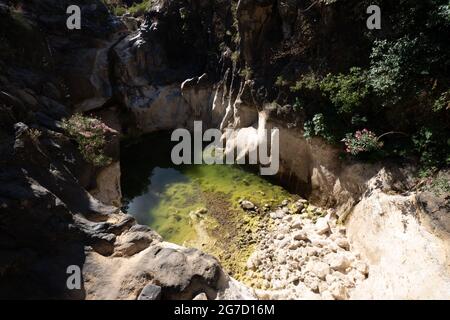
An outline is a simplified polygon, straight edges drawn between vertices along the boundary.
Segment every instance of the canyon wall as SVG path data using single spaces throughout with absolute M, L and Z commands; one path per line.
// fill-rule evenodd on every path
M 145 99 L 154 99 L 163 105 L 172 98 L 176 99 L 177 112 L 155 113 L 157 129 L 164 129 L 164 120 L 173 121 L 185 117 L 180 86 L 173 84 L 160 90 L 149 85 L 138 86 L 138 75 L 131 75 L 130 88 L 123 88 L 116 84 L 115 67 L 117 49 L 129 32 L 120 20 L 110 14 L 101 1 L 64 1 L 42 0 L 17 4 L 9 1 L 0 1 L 0 35 L 3 47 L 0 53 L 0 124 L 0 186 L 0 297 L 7 299 L 151 299 L 191 299 L 200 294 L 205 294 L 210 299 L 218 298 L 251 299 L 252 292 L 226 275 L 215 258 L 194 249 L 190 249 L 163 242 L 160 236 L 146 226 L 137 225 L 134 218 L 120 211 L 120 186 L 119 137 L 122 133 L 121 111 L 116 108 L 125 94 L 138 92 Z M 84 158 L 75 142 L 64 128 L 62 120 L 80 111 L 93 114 L 103 121 L 108 131 L 105 152 L 113 161 L 109 166 L 95 166 Z M 83 16 L 81 30 L 69 31 L 66 27 L 66 8 L 73 4 L 80 5 Z M 82 274 L 81 288 L 69 289 L 67 283 L 69 266 L 80 267 Z M 143 120 L 143 125 L 152 125 L 152 121 Z

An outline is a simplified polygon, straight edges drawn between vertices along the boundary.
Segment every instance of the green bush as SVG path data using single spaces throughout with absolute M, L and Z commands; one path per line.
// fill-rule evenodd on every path
M 420 155 L 420 160 L 422 164 L 426 168 L 433 168 L 438 167 L 443 164 L 450 165 L 450 155 L 448 151 L 450 147 L 450 137 L 448 136 L 448 132 L 428 127 L 422 127 L 418 133 L 414 135 L 412 139 L 414 146 L 415 151 Z
M 331 132 L 330 131 L 325 119 L 324 115 L 321 113 L 314 115 L 311 121 L 305 121 L 304 126 L 304 136 L 307 140 L 315 136 L 318 136 L 323 138 L 329 142 L 331 142 L 329 143 L 335 142 L 335 138 Z
M 444 92 L 440 95 L 438 99 L 436 99 L 433 105 L 432 109 L 434 112 L 438 112 L 446 110 L 446 111 L 450 111 L 450 90 L 449 90 L 445 92 Z
M 350 69 L 349 74 L 341 74 L 335 75 L 329 74 L 321 81 L 319 86 L 322 91 L 327 94 L 332 103 L 337 109 L 339 113 L 350 113 L 359 107 L 362 106 L 365 99 L 369 93 L 369 86 L 367 80 L 367 74 L 359 68 L 355 67 Z
M 401 96 L 401 89 L 404 84 L 409 81 L 411 76 L 417 69 L 414 67 L 413 60 L 417 52 L 418 38 L 411 39 L 407 36 L 394 41 L 381 40 L 375 41 L 372 49 L 371 60 L 371 65 L 369 71 L 369 81 L 370 85 L 376 93 L 382 97 L 389 98 L 394 102 L 400 101 Z
M 311 91 L 319 89 L 320 85 L 320 80 L 318 76 L 314 73 L 309 73 L 304 75 L 296 82 L 294 86 L 290 87 L 291 92 L 297 92 L 307 90 Z
M 129 7 L 117 1 L 104 0 L 105 5 L 107 6 L 114 15 L 119 16 L 123 15 L 128 12 L 132 15 L 134 16 L 138 16 L 144 14 L 146 10 L 148 10 L 153 2 L 153 0 L 143 0 L 142 2 L 138 2 L 134 3 Z

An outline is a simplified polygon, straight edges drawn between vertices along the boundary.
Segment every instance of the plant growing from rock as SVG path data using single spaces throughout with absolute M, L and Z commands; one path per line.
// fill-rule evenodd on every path
M 331 133 L 327 124 L 324 115 L 321 113 L 319 113 L 314 115 L 313 119 L 309 121 L 305 121 L 304 126 L 304 136 L 306 139 L 310 139 L 314 136 L 319 136 L 331 143 L 334 142 L 335 138 L 332 133 Z
M 346 146 L 346 152 L 351 154 L 355 156 L 361 153 L 365 152 L 369 152 L 378 150 L 384 145 L 375 134 L 367 129 L 360 130 L 362 131 L 357 131 L 353 134 L 349 132 L 343 140 Z
M 350 113 L 358 107 L 363 105 L 364 100 L 369 93 L 369 86 L 367 83 L 367 74 L 359 68 L 353 66 L 348 74 L 341 74 L 335 75 L 329 74 L 320 82 L 320 89 L 329 96 L 331 102 L 337 109 L 339 113 Z
M 112 159 L 104 154 L 104 150 L 106 143 L 106 135 L 112 133 L 113 131 L 98 119 L 79 114 L 75 114 L 68 119 L 63 119 L 63 127 L 72 138 L 77 142 L 80 151 L 86 161 L 98 167 L 109 165 L 111 163 Z

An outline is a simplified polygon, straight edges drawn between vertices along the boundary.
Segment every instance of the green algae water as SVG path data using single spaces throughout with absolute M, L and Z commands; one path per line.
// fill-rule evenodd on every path
M 167 241 L 183 245 L 196 247 L 220 257 L 229 258 L 233 256 L 236 263 L 243 260 L 256 240 L 251 237 L 257 228 L 261 228 L 262 218 L 260 214 L 250 214 L 239 207 L 239 200 L 243 199 L 251 201 L 260 208 L 264 206 L 268 208 L 280 203 L 285 199 L 291 199 L 295 197 L 279 186 L 273 184 L 256 174 L 234 165 L 186 165 L 176 166 L 171 162 L 170 155 L 174 143 L 170 141 L 170 133 L 158 133 L 140 138 L 136 143 L 123 142 L 121 163 L 122 173 L 123 210 L 136 217 L 139 223 L 148 225 L 155 230 Z

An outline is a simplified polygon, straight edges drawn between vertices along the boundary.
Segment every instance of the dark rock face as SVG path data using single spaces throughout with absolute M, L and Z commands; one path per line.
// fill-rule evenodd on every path
M 229 280 L 215 259 L 198 251 L 163 243 L 161 237 L 147 227 L 137 225 L 133 217 L 124 214 L 116 207 L 103 204 L 86 191 L 93 187 L 98 170 L 84 160 L 75 142 L 67 136 L 62 126 L 62 119 L 77 111 L 84 111 L 111 107 L 115 102 L 115 70 L 113 54 L 114 46 L 126 35 L 123 24 L 109 13 L 101 1 L 64 1 L 45 0 L 41 1 L 14 1 L 14 5 L 20 5 L 21 12 L 9 1 L 0 3 L 0 153 L 0 298 L 33 298 L 98 299 L 113 298 L 136 299 L 138 295 L 155 298 L 160 296 L 149 289 L 152 282 L 159 286 L 162 298 L 193 298 L 200 290 L 214 296 Z M 69 32 L 65 27 L 67 5 L 78 4 L 82 10 L 82 30 Z M 73 264 L 83 269 L 81 289 L 69 290 L 66 283 L 68 277 L 67 268 Z M 113 160 L 118 158 L 117 137 L 113 137 L 106 148 Z M 134 58 L 139 57 L 139 41 L 130 41 Z M 158 56 L 157 52 L 147 53 L 143 51 L 142 56 Z M 126 49 L 117 51 L 117 55 L 126 54 Z M 118 283 L 112 283 L 111 278 L 114 273 Z M 151 62 L 145 61 L 142 66 L 150 66 Z M 165 6 L 177 9 L 167 2 Z M 162 57 L 168 53 L 161 51 Z M 162 65 L 167 62 L 154 62 Z

